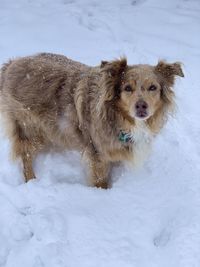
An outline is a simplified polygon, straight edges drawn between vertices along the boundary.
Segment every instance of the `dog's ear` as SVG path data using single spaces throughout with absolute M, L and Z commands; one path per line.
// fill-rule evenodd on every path
M 101 86 L 102 94 L 104 94 L 104 96 L 100 98 L 99 107 L 102 107 L 102 103 L 108 101 L 110 101 L 119 97 L 120 93 L 120 88 L 123 81 L 125 72 L 127 68 L 127 62 L 126 58 L 120 58 L 122 59 L 111 61 L 112 62 L 102 61 L 100 67 L 100 68 L 103 75 L 101 81 L 102 82 Z
M 120 58 L 122 59 L 112 61 L 110 62 L 106 61 L 102 61 L 100 67 L 101 68 L 103 72 L 107 73 L 109 77 L 111 77 L 115 78 L 121 76 L 121 75 L 125 70 L 127 66 L 127 62 L 126 58 Z
M 174 84 L 175 76 L 185 77 L 184 76 L 184 74 L 182 70 L 181 65 L 179 62 L 176 62 L 171 64 L 167 63 L 164 61 L 159 61 L 157 65 L 156 67 L 155 65 L 155 70 L 156 74 L 160 76 L 167 84 L 167 85 L 172 86 Z
M 160 82 L 161 88 L 161 97 L 165 103 L 169 106 L 173 106 L 174 98 L 174 93 L 172 89 L 173 86 L 175 81 L 175 77 L 177 76 L 184 77 L 184 74 L 182 70 L 181 65 L 179 62 L 176 62 L 171 64 L 164 61 L 159 61 L 157 65 L 156 67 L 155 65 L 155 72 Z
M 107 63 L 108 65 L 108 61 L 101 61 L 101 63 L 100 67 L 103 68 Z

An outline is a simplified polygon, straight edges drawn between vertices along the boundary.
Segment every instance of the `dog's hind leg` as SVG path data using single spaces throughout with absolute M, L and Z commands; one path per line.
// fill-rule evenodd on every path
M 33 145 L 33 140 L 32 140 L 26 136 L 23 127 L 21 127 L 19 123 L 17 120 L 13 121 L 12 122 L 12 133 L 10 137 L 11 137 L 12 147 L 13 157 L 15 158 L 19 158 L 22 160 L 24 177 L 26 181 L 26 182 L 36 177 L 34 173 L 32 163 L 33 165 L 33 158 L 35 153 Z
M 11 119 L 10 122 L 10 126 L 11 126 L 9 134 L 12 145 L 13 158 L 19 158 L 22 160 L 24 177 L 27 183 L 30 179 L 36 178 L 33 169 L 33 161 L 35 157 L 39 151 L 43 146 L 43 142 L 42 137 L 34 133 L 38 131 L 32 126 L 33 127 L 26 126 L 22 124 L 17 120 L 15 119 Z
M 23 164 L 23 169 L 24 177 L 26 181 L 27 182 L 32 179 L 36 178 L 33 170 L 33 158 L 31 154 L 29 153 L 21 155 L 22 160 Z

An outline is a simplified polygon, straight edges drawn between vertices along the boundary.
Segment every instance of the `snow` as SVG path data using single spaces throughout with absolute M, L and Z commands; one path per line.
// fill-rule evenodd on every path
M 10 58 L 27 55 L 43 51 L 64 54 L 73 59 L 92 65 L 99 64 L 101 60 L 107 60 L 126 55 L 130 64 L 139 63 L 157 64 L 158 59 L 165 59 L 170 62 L 181 61 L 184 65 L 185 78 L 177 80 L 175 89 L 177 97 L 177 111 L 155 141 L 151 155 L 142 168 L 134 170 L 123 167 L 116 168 L 113 173 L 113 188 L 108 190 L 86 187 L 85 172 L 78 152 L 40 155 L 35 164 L 37 179 L 26 184 L 23 181 L 20 162 L 12 163 L 9 155 L 10 145 L 3 132 L 1 123 L 0 149 L 0 266 L 11 267 L 135 267 L 200 267 L 200 144 L 199 140 L 200 132 L 199 116 L 200 80 L 199 70 L 200 54 L 200 0 L 171 0 L 167 1 L 151 0 L 101 0 L 17 0 L 0 0 L 0 64 Z

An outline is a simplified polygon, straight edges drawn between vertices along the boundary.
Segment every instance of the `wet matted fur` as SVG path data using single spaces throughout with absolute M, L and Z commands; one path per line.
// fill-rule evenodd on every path
M 143 160 L 151 141 L 163 126 L 174 103 L 174 93 L 172 89 L 175 81 L 175 76 L 184 76 L 180 64 L 176 63 L 171 64 L 161 61 L 155 66 L 145 65 L 128 65 L 125 58 L 110 62 L 102 61 L 101 66 L 91 67 L 69 59 L 61 55 L 43 53 L 34 56 L 26 57 L 10 61 L 2 67 L 0 84 L 1 100 L 0 106 L 3 116 L 6 120 L 6 126 L 8 135 L 12 144 L 12 151 L 15 158 L 20 157 L 23 163 L 24 173 L 26 181 L 35 177 L 32 165 L 34 159 L 38 153 L 53 148 L 58 149 L 79 150 L 83 155 L 88 165 L 90 184 L 98 187 L 107 188 L 113 162 L 128 161 L 137 162 Z

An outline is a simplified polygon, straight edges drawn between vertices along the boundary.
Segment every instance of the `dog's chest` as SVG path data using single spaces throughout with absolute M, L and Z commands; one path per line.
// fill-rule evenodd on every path
M 153 135 L 152 133 L 146 125 L 144 121 L 138 121 L 140 122 L 136 122 L 136 124 L 131 130 L 132 137 L 133 143 L 133 158 L 134 166 L 138 166 L 142 165 L 142 164 L 148 155 L 150 151 Z

